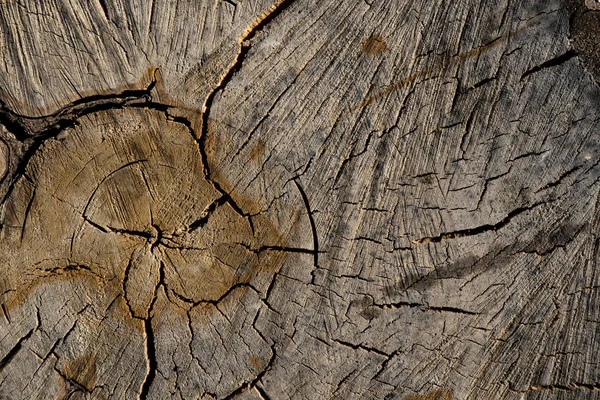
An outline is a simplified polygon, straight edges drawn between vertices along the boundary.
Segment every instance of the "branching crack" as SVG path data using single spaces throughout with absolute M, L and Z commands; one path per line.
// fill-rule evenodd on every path
M 66 382 L 75 388 L 70 390 L 69 395 L 70 396 L 66 398 L 70 398 L 73 393 L 79 392 L 83 392 L 88 394 L 92 394 L 92 390 L 88 389 L 80 383 L 74 379 L 71 378 L 66 375 L 59 369 L 55 365 L 53 368 L 56 373 Z M 57 359 L 58 361 L 59 357 L 56 354 L 55 352 L 54 355 Z
M 173 121 L 185 125 L 193 139 L 196 141 L 203 165 L 204 176 L 207 182 L 211 184 L 216 191 L 222 196 L 216 201 L 226 203 L 239 215 L 244 218 L 247 218 L 249 225 L 254 234 L 254 228 L 251 215 L 244 212 L 240 206 L 235 201 L 228 192 L 224 190 L 220 184 L 211 177 L 210 169 L 208 161 L 208 156 L 205 150 L 205 141 L 202 137 L 198 138 L 191 121 L 186 118 L 178 116 L 173 116 L 168 113 L 168 110 L 165 110 L 165 115 Z M 201 220 L 197 221 L 199 228 L 202 223 L 202 217 Z
M 224 398 L 223 400 L 229 400 L 233 399 L 243 393 L 255 387 L 258 389 L 257 385 L 260 381 L 271 368 L 276 358 L 276 353 L 275 346 L 271 344 L 271 356 L 267 364 L 253 380 L 244 384 Z M 264 398 L 269 398 L 264 391 L 259 391 Z
M 15 113 L 7 108 L 5 104 L 0 99 L 0 124 L 4 125 L 18 140 L 24 143 L 25 147 L 24 154 L 10 178 L 10 184 L 7 191 L 2 200 L 2 204 L 8 199 L 18 181 L 25 173 L 28 163 L 37 152 L 43 143 L 48 139 L 57 137 L 63 130 L 76 126 L 78 119 L 84 116 L 105 110 L 122 108 L 133 105 L 142 106 L 152 106 L 151 93 L 157 82 L 156 76 L 145 89 L 137 90 L 128 90 L 118 93 L 88 96 L 75 101 L 63 107 L 52 114 L 40 117 L 30 117 Z M 156 105 L 163 110 L 165 105 Z
M 218 93 L 224 90 L 231 80 L 236 72 L 239 71 L 244 61 L 250 50 L 251 46 L 247 46 L 245 43 L 251 40 L 266 26 L 285 10 L 294 0 L 279 0 L 264 12 L 245 30 L 239 39 L 240 49 L 237 55 L 231 64 L 228 70 L 224 71 L 218 83 L 208 95 L 202 108 L 201 128 L 200 137 L 197 136 L 190 122 L 183 118 L 177 117 L 173 120 L 185 123 L 198 144 L 203 165 L 205 178 L 222 196 L 226 196 L 226 202 L 241 216 L 247 218 L 253 233 L 254 229 L 251 216 L 243 212 L 230 195 L 223 189 L 219 183 L 212 179 L 211 172 L 206 151 L 206 142 L 208 135 L 209 118 L 214 101 Z

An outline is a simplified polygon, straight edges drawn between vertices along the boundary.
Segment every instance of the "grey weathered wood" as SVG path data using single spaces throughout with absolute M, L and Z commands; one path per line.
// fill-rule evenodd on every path
M 211 399 L 359 398 L 420 400 L 449 399 L 565 399 L 600 398 L 600 330 L 598 252 L 600 220 L 598 216 L 600 100 L 600 10 L 589 0 L 493 1 L 289 0 L 113 1 L 103 0 L 0 1 L 0 399 L 142 398 Z

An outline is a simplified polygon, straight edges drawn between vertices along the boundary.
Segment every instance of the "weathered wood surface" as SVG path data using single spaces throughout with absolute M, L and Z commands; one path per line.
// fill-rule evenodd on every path
M 600 8 L 594 0 L 505 1 L 287 0 L 113 0 L 4 0 L 0 4 L 0 399 L 200 399 L 561 399 L 600 398 L 599 218 L 600 130 Z

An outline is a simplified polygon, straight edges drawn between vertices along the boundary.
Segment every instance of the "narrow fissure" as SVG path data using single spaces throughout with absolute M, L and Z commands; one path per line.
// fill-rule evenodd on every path
M 164 263 L 161 260 L 159 270 L 159 280 L 154 289 L 154 296 L 148 309 L 147 317 L 142 319 L 143 323 L 146 342 L 145 344 L 145 348 L 148 370 L 140 390 L 139 399 L 143 400 L 147 399 L 152 384 L 156 376 L 156 372 L 158 367 L 156 356 L 155 342 L 153 329 L 152 326 L 152 314 L 158 295 L 158 291 L 161 286 L 165 287 Z
M 146 353 L 148 368 L 147 374 L 141 388 L 139 399 L 142 400 L 147 399 L 149 393 L 150 387 L 155 378 L 156 374 L 157 364 L 155 352 L 155 348 L 154 335 L 152 328 L 152 320 L 149 314 L 148 317 L 142 321 L 144 321 L 144 329 L 146 340 Z
M 512 211 L 502 220 L 495 224 L 487 224 L 473 228 L 469 228 L 450 232 L 443 233 L 437 236 L 420 238 L 412 242 L 420 244 L 425 243 L 438 243 L 444 240 L 478 235 L 483 233 L 496 231 L 504 227 L 513 220 L 512 219 L 523 213 L 531 210 L 544 203 L 536 203 L 531 206 L 527 207 L 518 208 Z
M 570 50 L 565 53 L 559 56 L 544 62 L 543 63 L 532 68 L 523 73 L 520 79 L 521 81 L 528 76 L 535 73 L 545 69 L 560 65 L 579 55 L 575 50 Z
M 310 206 L 307 194 L 297 180 L 293 180 L 300 194 L 306 209 L 310 224 L 313 238 L 313 261 L 315 270 L 312 274 L 312 282 L 314 285 L 315 277 L 314 273 L 319 267 L 319 244 L 317 231 L 316 224 L 314 220 L 313 213 Z
M 35 330 L 35 328 L 30 330 L 27 334 L 18 340 L 18 341 L 0 361 L 0 374 L 5 367 L 9 364 L 19 351 L 22 347 L 23 343 L 31 337 Z

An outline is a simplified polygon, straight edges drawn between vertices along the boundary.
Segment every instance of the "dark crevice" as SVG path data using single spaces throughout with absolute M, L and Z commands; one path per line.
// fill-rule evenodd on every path
M 414 308 L 425 312 L 430 311 L 439 312 L 443 312 L 459 314 L 466 315 L 479 315 L 479 313 L 462 309 L 456 307 L 440 306 L 430 306 L 426 304 L 415 303 L 407 302 L 396 302 L 398 303 L 386 304 L 373 304 L 373 307 L 384 309 Z
M 552 182 L 549 183 L 534 192 L 536 193 L 555 187 L 561 184 L 563 180 L 567 178 L 578 170 L 583 166 L 579 165 L 574 167 L 560 175 L 558 179 L 556 181 Z
M 543 63 L 532 68 L 528 70 L 522 75 L 520 79 L 522 80 L 528 76 L 532 74 L 536 73 L 542 70 L 556 66 L 564 63 L 579 55 L 575 50 L 570 50 L 565 53 L 559 56 L 544 62 Z
M 242 65 L 250 50 L 250 46 L 245 45 L 245 42 L 252 40 L 263 29 L 286 9 L 295 0 L 280 0 L 267 12 L 261 15 L 261 19 L 248 29 L 239 40 L 240 44 L 240 50 L 233 62 L 220 81 L 208 95 L 204 103 L 201 121 L 201 133 L 199 137 L 196 136 L 191 125 L 186 119 L 187 125 L 196 139 L 200 150 L 204 171 L 205 177 L 214 187 L 220 194 L 229 196 L 227 202 L 239 215 L 247 218 L 253 233 L 254 233 L 254 228 L 251 217 L 242 210 L 225 190 L 215 181 L 212 178 L 207 154 L 205 150 L 208 134 L 209 118 L 214 101 L 218 93 L 223 91 L 235 74 L 241 69 Z
M 431 311 L 444 312 L 460 314 L 467 315 L 479 315 L 479 313 L 453 307 L 445 307 L 447 306 L 439 307 L 433 306 L 429 306 L 424 309 L 426 311 Z
M 18 340 L 18 341 L 10 350 L 0 361 L 0 374 L 5 367 L 9 364 L 19 351 L 22 347 L 23 343 L 29 339 L 32 335 L 36 328 L 30 330 L 27 334 Z
M 344 346 L 347 347 L 351 348 L 355 350 L 361 350 L 374 353 L 387 358 L 391 355 L 387 353 L 375 348 L 355 344 L 341 340 L 337 339 L 330 339 L 334 342 Z
M 162 103 L 146 100 L 148 101 L 129 103 L 124 106 L 128 108 L 132 108 L 149 109 L 159 111 L 165 113 L 168 118 L 174 119 L 168 114 L 168 110 L 174 108 L 173 106 Z M 179 121 L 173 121 L 176 122 L 181 122 Z
M 188 232 L 192 232 L 199 228 L 204 227 L 208 221 L 210 216 L 212 215 L 217 208 L 224 204 L 228 201 L 228 195 L 223 195 L 218 198 L 209 205 L 206 209 L 203 216 L 190 224 L 188 228 Z
M 155 236 L 151 234 L 149 239 L 154 239 L 151 245 L 150 251 L 151 250 L 152 251 L 159 245 L 163 243 L 162 241 L 164 236 L 163 237 L 163 232 L 158 225 L 154 224 L 152 224 L 152 226 L 155 230 L 156 234 Z
M 276 279 L 277 279 L 278 274 L 276 271 L 272 277 L 272 278 L 266 291 L 263 299 L 262 300 L 269 310 L 278 314 L 281 314 L 276 310 L 274 309 L 269 301 L 269 298 L 275 286 Z
M 318 235 L 315 221 L 313 216 L 313 212 L 310 207 L 309 201 L 306 193 L 302 187 L 295 178 L 293 181 L 297 188 L 300 194 L 306 209 L 307 215 L 309 219 L 310 224 L 313 237 L 313 250 L 314 270 L 312 273 L 312 282 L 314 285 L 315 277 L 314 273 L 319 267 L 319 246 Z
M 119 93 L 94 95 L 85 97 L 77 100 L 63 107 L 51 114 L 38 117 L 32 117 L 18 114 L 7 109 L 4 103 L 0 101 L 0 122 L 7 127 L 17 125 L 17 131 L 12 133 L 18 139 L 24 142 L 28 139 L 35 138 L 45 139 L 55 136 L 63 130 L 74 125 L 75 121 L 84 116 L 104 110 L 122 108 L 132 103 L 144 104 L 151 103 L 151 93 L 156 83 L 154 79 L 151 84 L 145 89 L 135 90 L 126 90 Z
M 296 253 L 314 255 L 314 250 L 310 249 L 283 246 L 267 245 L 262 246 L 257 249 L 252 248 L 251 246 L 245 243 L 241 242 L 237 243 L 253 253 L 259 254 L 266 251 L 274 251 Z
M 78 392 L 83 392 L 88 394 L 92 394 L 92 390 L 88 389 L 80 383 L 73 379 L 68 377 L 68 376 L 58 369 L 55 364 L 53 368 L 56 373 L 66 382 L 72 387 L 69 393 L 69 398 L 74 394 Z M 59 358 L 54 352 L 54 354 L 58 361 Z
M 450 107 L 451 112 L 454 112 L 458 103 L 458 101 L 461 95 L 463 95 L 463 90 L 460 78 L 456 77 L 457 82 L 453 97 L 451 104 L 451 109 Z
M 402 352 L 401 349 L 397 349 L 388 356 L 386 360 L 385 360 L 381 363 L 377 372 L 373 377 L 374 380 L 377 380 L 380 375 L 385 371 L 389 364 L 394 358 L 396 356 Z
M 237 7 L 237 4 L 231 0 L 221 0 L 224 2 L 231 5 L 235 8 Z
M 579 383 L 572 383 L 573 387 L 581 389 L 594 390 L 600 390 L 600 383 L 581 383 L 577 382 Z
M 108 8 L 105 0 L 98 0 L 101 7 L 102 11 L 104 15 L 107 20 L 110 20 L 109 15 Z
M 359 236 L 357 237 L 356 237 L 352 240 L 359 241 L 365 241 L 380 245 L 384 245 L 383 244 L 381 241 L 371 238 L 363 236 Z
M 287 252 L 294 253 L 309 254 L 314 256 L 315 251 L 311 249 L 298 248 L 294 247 L 278 246 L 263 246 L 258 249 L 258 252 L 269 251 L 274 251 Z
M 150 388 L 156 376 L 156 372 L 158 367 L 156 356 L 155 342 L 153 329 L 152 326 L 152 315 L 155 304 L 158 297 L 158 291 L 161 286 L 165 286 L 164 265 L 161 261 L 159 271 L 159 280 L 154 289 L 154 295 L 148 310 L 146 318 L 141 319 L 143 322 L 144 331 L 146 340 L 145 347 L 148 370 L 140 390 L 139 399 L 144 400 L 148 398 Z
M 192 137 L 198 145 L 198 149 L 202 160 L 204 176 L 207 182 L 211 184 L 216 191 L 222 196 L 222 201 L 227 204 L 239 215 L 244 218 L 246 218 L 254 235 L 254 227 L 251 216 L 250 214 L 244 212 L 227 191 L 225 191 L 219 183 L 211 178 L 210 168 L 208 161 L 208 156 L 205 150 L 205 145 L 201 138 L 198 138 L 195 130 L 192 125 L 191 121 L 186 118 L 178 116 L 173 116 L 168 113 L 168 110 L 165 111 L 166 116 L 176 123 L 180 123 L 186 126 Z
M 524 153 L 515 157 L 511 159 L 508 159 L 507 162 L 513 162 L 518 160 L 521 159 L 534 156 L 540 156 L 544 154 L 549 152 L 551 150 L 547 149 L 549 150 L 545 150 L 537 152 L 534 151 L 530 152 Z
M 497 77 L 495 76 L 480 81 L 472 85 L 470 89 L 476 89 L 487 84 L 496 80 L 497 80 Z
M 89 224 L 95 228 L 105 233 L 114 233 L 124 235 L 140 237 L 149 240 L 156 238 L 156 239 L 153 243 L 153 249 L 158 243 L 162 238 L 160 230 L 158 231 L 158 235 L 156 236 L 149 232 L 117 228 L 112 227 L 108 226 L 103 226 L 91 220 L 87 217 L 83 215 L 83 219 Z
M 259 393 L 261 397 L 265 400 L 271 400 L 271 398 L 260 386 L 256 385 L 254 386 Z
M 357 369 L 353 369 L 350 373 L 346 374 L 336 385 L 336 389 L 332 394 L 332 398 L 337 399 L 338 399 L 342 397 L 337 394 L 344 388 L 353 385 L 353 383 L 351 379 L 356 377 L 358 371 L 359 374 L 361 372 Z
M 144 329 L 146 340 L 146 355 L 147 359 L 148 369 L 145 379 L 142 385 L 139 397 L 140 400 L 147 399 L 148 397 L 150 387 L 156 376 L 157 364 L 155 350 L 154 334 L 152 328 L 152 324 L 150 315 L 148 318 L 144 319 Z
M 222 296 L 215 300 L 200 300 L 196 301 L 192 299 L 178 293 L 174 290 L 169 288 L 168 285 L 164 284 L 166 290 L 172 294 L 176 297 L 181 301 L 194 307 L 201 305 L 206 304 L 212 305 L 216 307 L 226 298 L 232 293 L 236 290 L 240 288 L 249 288 L 260 294 L 253 286 L 248 283 L 243 282 L 232 285 Z
M 512 221 L 512 219 L 525 212 L 530 211 L 536 207 L 545 203 L 536 203 L 531 206 L 527 207 L 518 208 L 512 211 L 502 220 L 495 224 L 487 224 L 473 228 L 466 229 L 443 233 L 437 236 L 420 238 L 413 241 L 415 243 L 437 243 L 447 239 L 453 239 L 458 238 L 478 235 L 483 233 L 496 231 L 504 227 Z
M 89 219 L 84 215 L 82 217 L 84 220 L 86 222 L 92 226 L 93 227 L 105 233 L 106 233 L 110 232 L 104 227 L 96 223 Z M 72 239 L 71 248 L 71 252 L 72 254 L 73 241 Z
M 21 121 L 22 117 L 8 109 L 5 104 L 1 99 L 0 101 L 0 123 L 10 132 L 14 135 L 16 139 L 20 141 L 24 141 L 31 136 L 26 125 Z
M 148 240 L 153 239 L 155 236 L 148 232 L 142 231 L 123 229 L 107 226 L 106 228 L 111 232 L 124 235 L 135 236 L 147 239 Z

